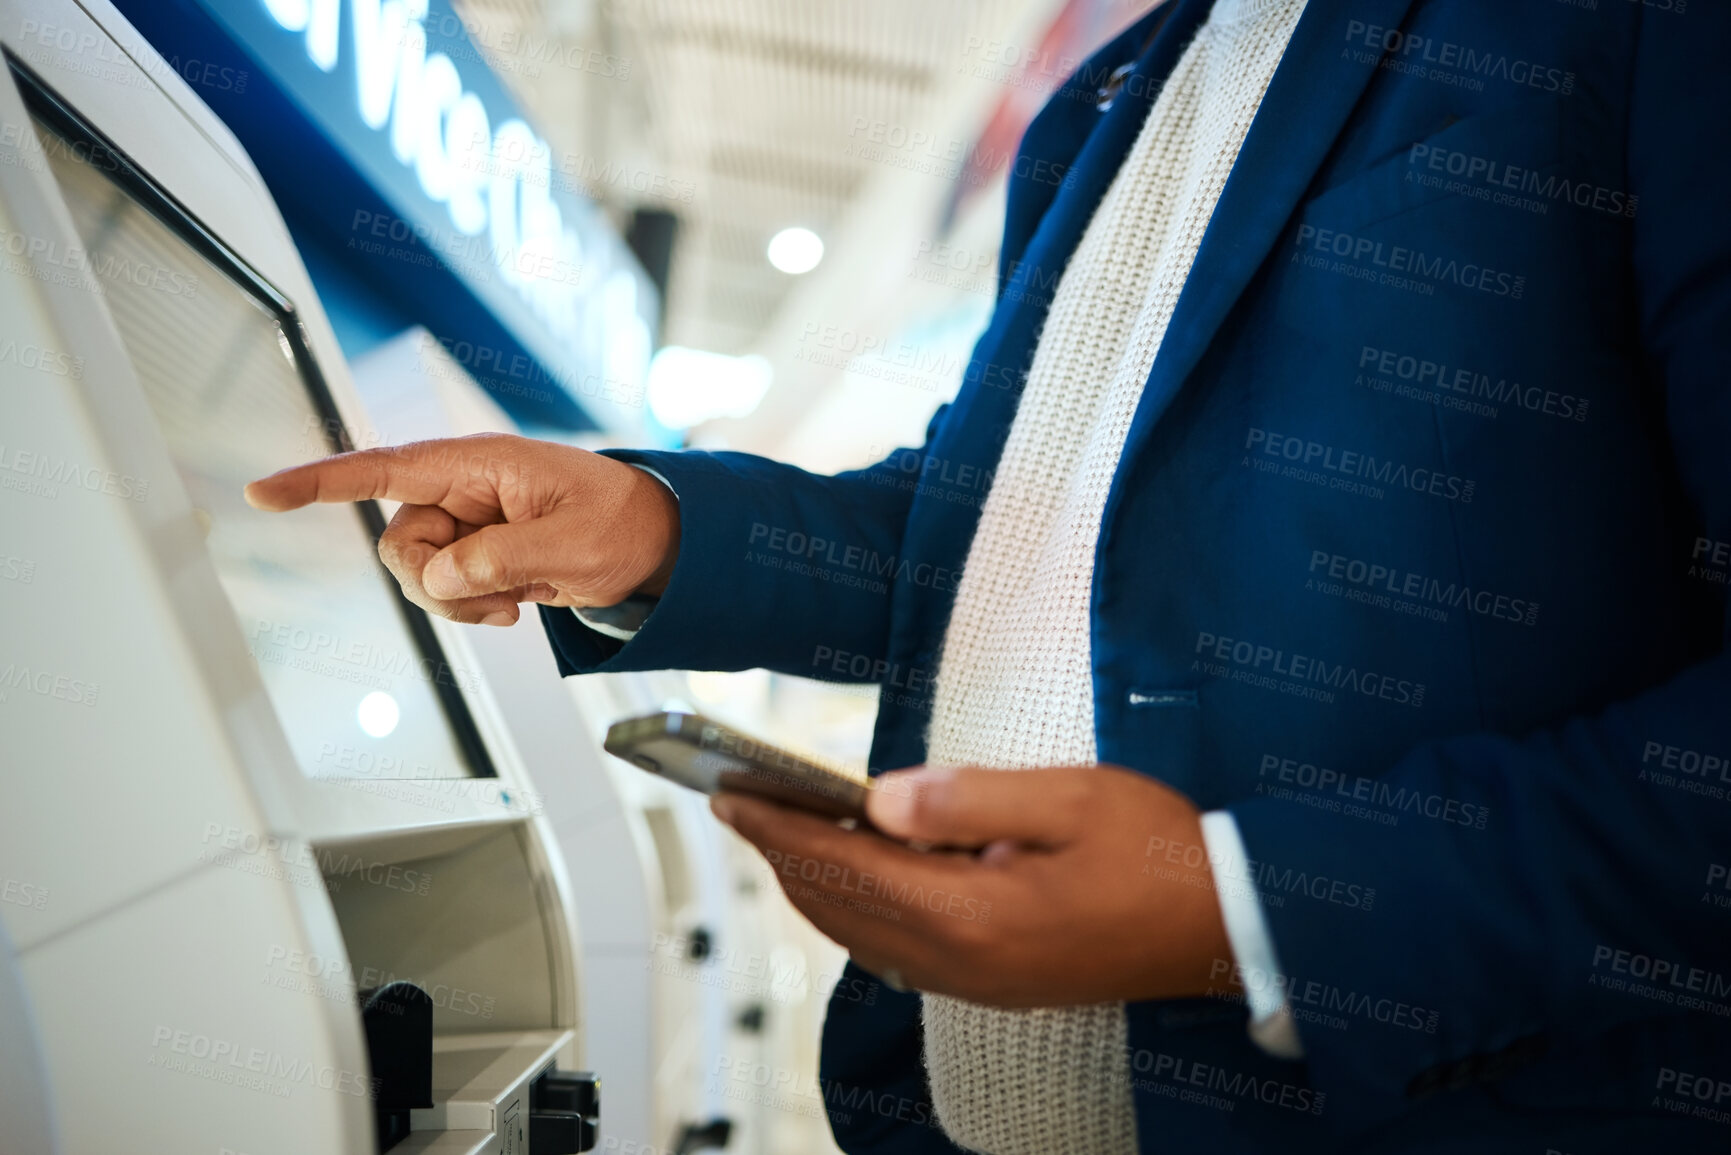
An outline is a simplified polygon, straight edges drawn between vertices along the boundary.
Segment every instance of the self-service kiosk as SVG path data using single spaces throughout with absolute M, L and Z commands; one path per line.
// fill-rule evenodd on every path
M 345 447 L 513 428 L 439 337 L 413 327 L 346 363 L 292 240 L 246 152 L 164 61 L 102 0 L 0 0 L 0 656 L 0 1151 L 12 1152 L 497 1152 L 526 1155 L 594 1148 L 643 1155 L 725 1150 L 801 1155 L 831 1150 L 814 1077 L 815 1011 L 840 962 L 807 940 L 756 855 L 709 819 L 703 799 L 605 758 L 597 747 L 609 720 L 678 703 L 690 690 L 682 674 L 559 680 L 538 629 L 484 630 L 431 620 L 401 600 L 372 549 L 383 511 L 344 505 L 262 516 L 239 498 L 244 480 Z
M 465 631 L 428 618 L 402 600 L 371 545 L 383 515 L 375 506 L 326 506 L 266 517 L 241 500 L 243 481 L 371 436 L 370 425 L 289 235 L 247 156 L 171 70 L 101 0 L 0 0 L 0 562 L 0 1000 L 7 1151 L 308 1153 L 423 1152 L 513 1155 L 586 1150 L 595 1142 L 598 1086 L 582 1073 L 580 946 L 570 880 L 500 708 Z

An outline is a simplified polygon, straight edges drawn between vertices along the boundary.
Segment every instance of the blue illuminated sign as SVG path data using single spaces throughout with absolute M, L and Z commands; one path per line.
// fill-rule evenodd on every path
M 372 275 L 384 294 L 435 314 L 428 328 L 467 334 L 479 324 L 472 306 L 478 303 L 538 366 L 533 383 L 498 383 L 475 371 L 511 408 L 560 425 L 594 424 L 621 430 L 638 428 L 657 302 L 653 287 L 598 207 L 561 184 L 550 146 L 526 121 L 485 62 L 447 0 L 119 0 L 119 5 L 165 56 L 235 57 L 267 78 L 276 102 L 241 94 L 198 91 L 239 135 L 289 214 L 313 219 L 326 246 L 352 260 L 373 259 Z M 464 301 L 441 300 L 442 287 L 411 261 L 383 259 L 405 243 L 432 256 L 437 274 L 461 281 Z M 295 147 L 334 150 L 365 192 L 325 171 L 322 159 L 280 155 Z M 468 341 L 490 364 L 522 361 L 509 349 L 491 350 L 485 333 Z M 304 119 L 320 139 L 312 142 L 275 122 L 285 110 Z M 563 395 L 553 406 L 525 400 L 552 389 Z

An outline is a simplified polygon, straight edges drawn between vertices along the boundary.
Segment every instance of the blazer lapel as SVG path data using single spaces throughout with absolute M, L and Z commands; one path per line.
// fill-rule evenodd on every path
M 1026 373 L 1057 284 L 1091 217 L 1133 143 L 1160 88 L 1212 6 L 1213 0 L 1166 0 L 1174 8 L 1108 111 L 1100 112 L 1092 91 L 1111 71 L 1104 53 L 1069 81 L 1031 125 L 1016 162 L 1017 171 L 1048 173 L 1047 185 L 1013 174 L 1010 183 L 1004 246 L 1000 254 L 999 297 L 989 327 L 976 347 L 969 370 L 998 384 Z M 963 388 L 954 402 L 945 429 L 966 440 L 967 450 L 945 444 L 943 454 L 979 460 L 983 468 L 998 460 L 1020 396 L 1020 389 Z M 972 525 L 979 508 L 952 503 L 944 513 Z M 965 550 L 971 528 L 958 547 Z
M 1214 0 L 1167 0 L 1170 16 L 1151 14 L 1119 39 L 1120 58 L 1109 49 L 1092 58 L 1057 91 L 1031 123 L 1020 146 L 1007 191 L 1005 238 L 999 261 L 999 292 L 1021 279 L 1023 294 L 1044 284 L 1047 299 L 1088 222 L 1131 147 L 1162 85 L 1210 9 Z M 1108 111 L 1098 109 L 1097 91 L 1119 62 L 1135 64 Z M 1162 21 L 1157 36 L 1138 57 L 1136 43 L 1156 18 Z
M 1133 141 L 1158 90 L 1211 7 L 1213 0 L 1165 0 L 1079 68 L 1034 117 L 1023 136 L 1008 184 L 1004 242 L 1000 256 L 999 290 L 1021 262 L 1034 231 L 1062 193 L 1065 201 L 1079 206 L 1082 222 L 1090 216 Z M 1099 91 L 1128 64 L 1134 66 L 1128 77 L 1119 76 L 1118 94 L 1106 113 L 1099 108 Z M 1158 24 L 1158 35 L 1150 42 L 1147 35 Z
M 1202 241 L 1142 395 L 1123 454 L 1130 461 L 1195 366 L 1239 296 L 1268 255 L 1378 67 L 1357 62 L 1346 49 L 1349 24 L 1397 28 L 1412 0 L 1309 0 L 1258 111 Z

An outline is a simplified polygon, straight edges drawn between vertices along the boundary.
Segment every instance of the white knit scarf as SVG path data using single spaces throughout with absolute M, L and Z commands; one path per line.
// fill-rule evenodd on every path
M 1091 764 L 1097 761 L 1090 653 L 1090 592 L 1103 507 L 1143 386 L 1230 169 L 1303 9 L 1305 0 L 1221 0 L 1175 67 L 1061 278 L 961 580 L 941 659 L 928 745 L 928 763 L 1014 769 Z M 963 1147 L 993 1155 L 1132 1155 L 1137 1149 L 1122 1004 L 1007 1011 L 931 994 L 924 998 L 925 1059 L 938 1118 L 947 1134 Z M 1160 933 L 1156 927 L 1126 927 L 1125 933 Z

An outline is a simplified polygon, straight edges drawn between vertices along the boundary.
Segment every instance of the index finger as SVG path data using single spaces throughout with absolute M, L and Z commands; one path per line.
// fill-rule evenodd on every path
M 245 499 L 256 508 L 274 513 L 293 510 L 315 502 L 334 503 L 374 500 L 390 500 L 408 504 L 444 506 L 459 488 L 459 480 L 449 468 L 437 469 L 416 444 L 351 451 L 283 470 L 245 486 Z M 450 510 L 461 517 L 465 511 Z
M 832 821 L 752 796 L 723 792 L 713 807 L 726 823 L 760 850 L 788 899 L 823 933 L 853 951 L 897 963 L 916 985 L 925 986 L 922 977 L 940 970 L 934 952 L 942 953 L 959 924 L 948 922 L 950 902 L 933 908 L 930 897 L 945 894 L 979 911 L 993 873 L 957 856 L 919 853 L 866 830 L 846 831 Z M 989 911 L 991 898 L 982 903 Z
M 928 886 L 940 880 L 953 884 L 975 873 L 974 863 L 967 855 L 922 852 L 867 829 L 846 829 L 834 819 L 783 805 L 763 797 L 725 791 L 712 798 L 712 812 L 760 850 L 819 864 L 819 873 L 811 878 L 801 872 L 800 879 L 826 892 L 845 888 L 847 881 L 875 877 L 918 880 Z

